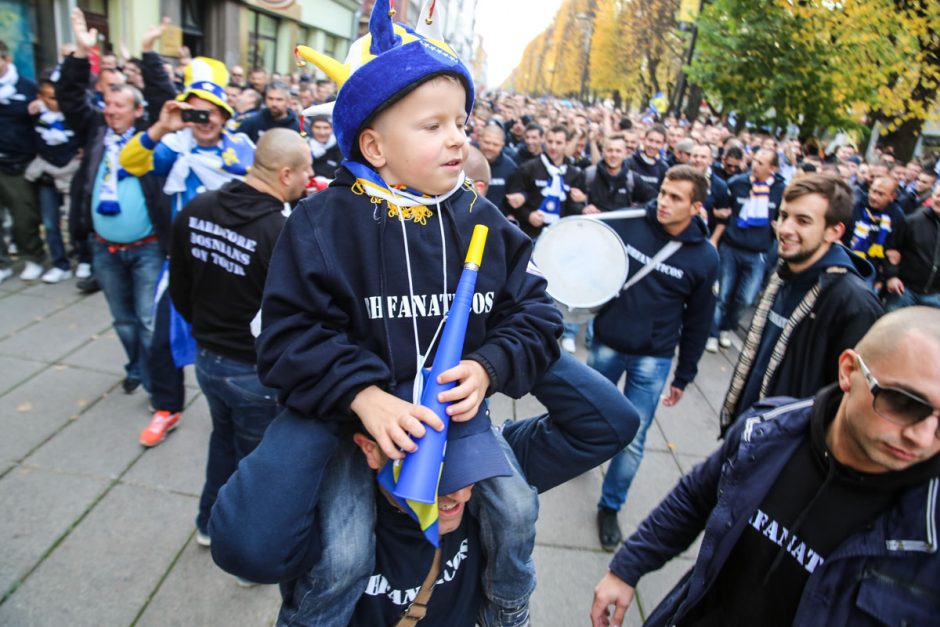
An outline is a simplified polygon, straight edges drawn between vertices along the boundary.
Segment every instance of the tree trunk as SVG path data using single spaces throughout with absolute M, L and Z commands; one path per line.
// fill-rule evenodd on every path
M 699 113 L 703 92 L 702 87 L 696 84 L 692 84 L 689 89 L 689 93 L 685 111 L 686 118 L 690 123 L 695 121 L 699 117 Z

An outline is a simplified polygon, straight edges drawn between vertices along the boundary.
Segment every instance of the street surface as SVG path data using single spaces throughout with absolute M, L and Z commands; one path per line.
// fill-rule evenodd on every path
M 102 294 L 82 297 L 71 280 L 57 285 L 26 284 L 14 278 L 0 285 L 0 545 L 0 626 L 164 626 L 271 626 L 277 614 L 279 596 L 276 586 L 239 587 L 233 578 L 214 566 L 208 552 L 194 542 L 194 519 L 202 483 L 210 426 L 207 405 L 189 371 L 187 407 L 180 425 L 163 444 L 146 451 L 136 440 L 149 419 L 148 396 L 141 390 L 129 396 L 121 391 L 124 357 Z M 611 555 L 599 549 L 594 516 L 603 473 L 602 466 L 542 496 L 535 555 L 539 584 L 531 603 L 534 626 L 587 625 L 593 587 L 605 572 Z M 681 476 L 716 447 L 717 411 L 732 372 L 734 354 L 704 354 L 698 376 L 676 408 L 660 408 L 646 441 L 646 455 L 620 519 L 625 533 L 630 533 Z M 692 564 L 695 546 L 688 553 L 642 581 L 626 625 L 641 625 L 642 619 Z M 541 412 L 531 396 L 518 401 L 498 396 L 492 403 L 493 417 L 521 418 Z

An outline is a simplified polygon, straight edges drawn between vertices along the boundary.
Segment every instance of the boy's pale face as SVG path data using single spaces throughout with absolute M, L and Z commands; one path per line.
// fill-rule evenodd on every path
M 380 156 L 378 160 L 367 157 L 388 185 L 405 185 L 426 194 L 437 195 L 449 192 L 458 182 L 467 154 L 467 140 L 464 125 L 467 116 L 465 110 L 466 94 L 461 84 L 455 81 L 439 79 L 423 84 L 378 117 L 373 127 Z

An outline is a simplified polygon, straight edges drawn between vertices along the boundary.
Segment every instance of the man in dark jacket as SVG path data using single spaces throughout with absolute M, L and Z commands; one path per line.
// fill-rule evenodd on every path
M 660 126 L 654 126 L 647 130 L 642 141 L 642 150 L 635 153 L 626 160 L 626 167 L 631 170 L 640 178 L 657 192 L 669 167 L 660 156 L 660 152 L 665 142 L 666 130 Z
M 774 175 L 779 162 L 776 151 L 761 149 L 754 155 L 751 172 L 732 177 L 728 182 L 732 213 L 720 238 L 718 249 L 721 261 L 718 301 L 711 337 L 719 338 L 720 346 L 730 348 L 732 331 L 737 328 L 743 310 L 753 303 L 759 292 L 767 260 L 767 253 L 775 239 L 771 223 L 775 220 L 784 188 L 783 182 Z
M 20 278 L 31 281 L 40 278 L 43 271 L 42 262 L 44 258 L 43 242 L 40 236 L 40 215 L 34 185 L 24 178 L 24 172 L 36 153 L 35 136 L 32 129 L 33 121 L 27 109 L 29 104 L 37 98 L 37 88 L 34 82 L 19 75 L 6 42 L 0 41 L 0 204 L 9 210 L 13 221 L 13 239 L 26 263 Z M 8 257 L 5 241 L 0 236 L 0 283 L 13 275 L 12 260 Z
M 780 256 L 783 262 L 771 280 L 759 304 L 722 407 L 721 416 L 722 431 L 726 430 L 741 413 L 762 398 L 784 395 L 798 397 L 807 396 L 836 380 L 836 362 L 840 353 L 855 344 L 883 312 L 878 300 L 867 282 L 874 273 L 869 263 L 847 251 L 839 242 L 851 214 L 852 190 L 845 182 L 831 175 L 814 174 L 799 178 L 786 189 L 777 224 Z
M 213 424 L 205 481 L 196 522 L 198 544 L 209 546 L 208 525 L 210 511 L 220 488 L 234 471 L 239 461 L 254 449 L 277 412 L 276 390 L 264 386 L 258 378 L 252 321 L 259 316 L 262 293 L 272 250 L 289 212 L 290 205 L 302 197 L 307 181 L 312 174 L 310 151 L 301 136 L 285 129 L 274 129 L 263 136 L 256 149 L 254 163 L 244 182 L 233 180 L 217 190 L 198 195 L 175 217 L 170 262 L 170 292 L 175 307 L 191 325 L 197 345 L 196 377 L 208 402 Z
M 622 134 L 612 134 L 605 139 L 602 152 L 602 161 L 585 169 L 575 186 L 585 191 L 587 198 L 587 204 L 581 212 L 588 214 L 643 205 L 655 198 L 656 190 L 625 165 L 627 152 L 626 143 Z
M 72 24 L 76 45 L 76 52 L 64 60 L 55 93 L 67 123 L 81 143 L 84 152 L 78 176 L 83 177 L 79 185 L 73 185 L 73 193 L 83 201 L 81 231 L 90 236 L 95 277 L 103 290 L 114 320 L 114 325 L 128 358 L 123 388 L 129 394 L 142 384 L 150 391 L 150 380 L 146 365 L 154 329 L 153 299 L 158 276 L 168 245 L 170 225 L 170 209 L 161 178 L 152 176 L 134 177 L 120 167 L 118 155 L 121 148 L 134 133 L 144 113 L 144 96 L 135 88 L 127 85 L 115 86 L 105 95 L 106 107 L 103 115 L 94 108 L 85 95 L 91 72 L 87 51 L 97 43 L 95 34 L 88 32 L 81 9 L 72 12 Z M 153 42 L 159 37 L 163 27 L 153 27 L 145 33 L 141 66 L 146 86 L 146 100 L 154 117 L 164 102 L 175 95 L 158 55 L 152 51 Z
M 479 132 L 479 149 L 488 161 L 490 169 L 490 179 L 486 196 L 494 205 L 505 213 L 509 213 L 503 201 L 505 197 L 508 182 L 518 167 L 516 162 L 504 152 L 505 140 L 505 133 L 501 126 L 490 123 Z
M 613 459 L 604 480 L 597 516 L 600 542 L 606 550 L 615 550 L 622 540 L 617 518 L 642 459 L 645 437 L 669 374 L 675 350 L 679 345 L 679 357 L 672 384 L 662 403 L 671 407 L 681 400 L 685 388 L 694 378 L 708 335 L 715 303 L 714 288 L 718 270 L 718 255 L 707 239 L 707 228 L 698 214 L 707 193 L 707 182 L 703 174 L 691 166 L 674 166 L 666 175 L 655 207 L 651 207 L 645 217 L 610 222 L 623 240 L 631 260 L 627 289 L 605 307 L 594 321 L 594 336 L 588 363 L 615 384 L 626 371 L 624 394 L 638 410 L 641 426 L 631 445 Z
M 591 615 L 595 627 L 609 624 L 609 606 L 617 606 L 611 624 L 620 625 L 639 579 L 686 550 L 703 530 L 704 535 L 695 565 L 647 618 L 646 625 L 773 625 L 829 626 L 836 625 L 935 624 L 940 607 L 933 582 L 940 580 L 940 562 L 936 532 L 940 509 L 937 497 L 940 469 L 940 311 L 915 306 L 894 312 L 879 320 L 853 349 L 846 349 L 838 358 L 838 382 L 799 402 L 768 398 L 731 429 L 722 447 L 686 475 L 625 543 L 610 564 L 610 571 L 596 587 Z
M 887 263 L 886 272 L 888 297 L 886 307 L 888 311 L 912 305 L 922 305 L 940 307 L 940 185 L 933 190 L 931 206 L 926 206 L 907 218 L 907 227 L 894 242 L 895 248 L 900 255 L 900 264 Z
M 877 271 L 876 281 L 881 282 L 884 278 L 884 273 L 887 262 L 886 251 L 895 247 L 894 240 L 904 232 L 906 223 L 903 211 L 896 201 L 898 182 L 890 176 L 878 176 L 872 182 L 865 202 L 857 202 L 854 207 L 851 227 L 843 236 L 843 241 L 856 254 L 870 261 Z
M 574 199 L 578 193 L 576 186 L 580 172 L 578 168 L 566 162 L 565 150 L 569 137 L 569 132 L 565 126 L 554 126 L 545 135 L 545 151 L 537 157 L 524 162 L 510 178 L 506 191 L 506 200 L 524 232 L 534 239 L 540 234 L 544 227 L 558 221 L 561 217 L 580 213 L 583 202 Z
M 337 169 L 342 162 L 343 157 L 336 140 L 331 119 L 329 115 L 318 114 L 311 117 L 309 123 L 311 132 L 308 141 L 313 159 L 313 169 L 316 176 L 331 180 L 335 177 Z
M 264 96 L 265 107 L 253 116 L 247 118 L 237 127 L 237 131 L 246 134 L 254 144 L 268 130 L 275 128 L 285 128 L 300 132 L 302 123 L 296 112 L 289 106 L 290 88 L 284 83 L 275 80 L 267 86 Z

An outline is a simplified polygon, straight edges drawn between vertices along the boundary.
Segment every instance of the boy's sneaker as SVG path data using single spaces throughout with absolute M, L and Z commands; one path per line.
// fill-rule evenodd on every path
M 20 279 L 24 281 L 34 281 L 40 278 L 43 274 L 43 266 L 32 261 L 26 261 L 23 269 L 20 275 Z
M 719 349 L 719 342 L 718 338 L 710 337 L 706 341 L 705 350 L 708 352 L 713 353 L 717 353 Z
M 612 552 L 616 551 L 623 541 L 622 533 L 617 518 L 617 511 L 603 507 L 598 509 L 597 518 L 598 530 L 600 543 L 605 551 Z
M 572 354 L 576 352 L 576 344 L 574 339 L 570 337 L 564 337 L 561 341 L 561 345 L 564 350 Z
M 64 270 L 54 266 L 44 273 L 41 278 L 44 283 L 53 284 L 72 278 L 72 271 L 69 269 Z
M 731 338 L 731 331 L 720 331 L 719 343 L 722 348 L 727 348 L 731 347 L 732 343 Z
M 207 547 L 211 547 L 211 538 L 208 534 L 203 532 L 197 528 L 196 531 L 196 541 L 199 546 Z
M 155 446 L 164 440 L 168 432 L 174 429 L 177 425 L 181 416 L 180 412 L 171 412 L 164 410 L 158 410 L 154 414 L 148 426 L 141 432 L 139 440 L 142 445 L 146 447 L 151 447 Z
M 88 263 L 79 263 L 76 268 L 75 275 L 77 279 L 85 279 L 91 276 L 92 272 L 91 265 Z
M 11 268 L 0 268 L 0 283 L 8 279 L 12 276 L 14 272 Z

